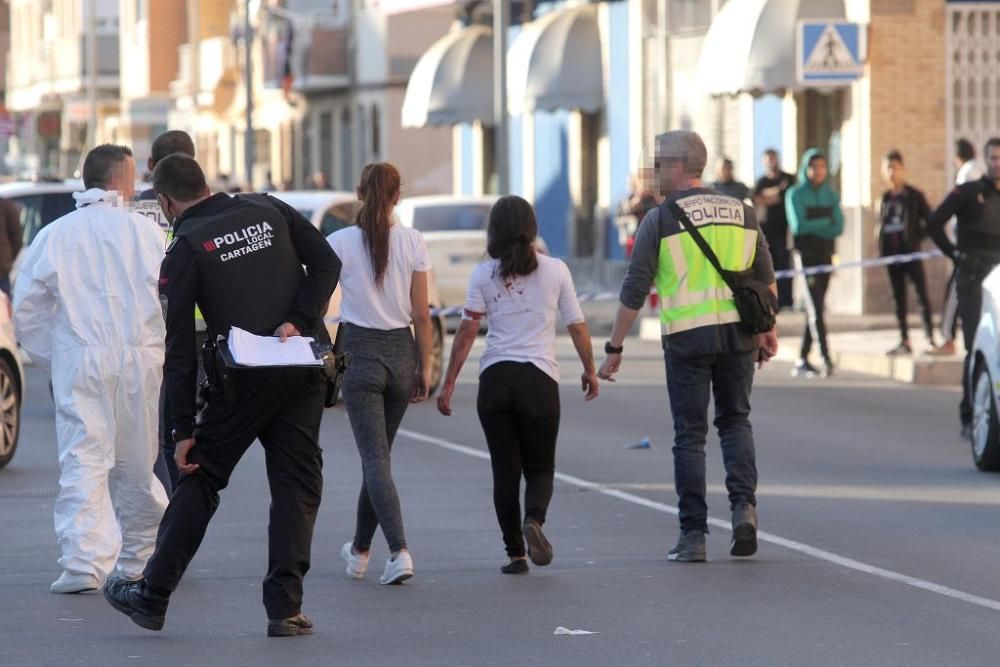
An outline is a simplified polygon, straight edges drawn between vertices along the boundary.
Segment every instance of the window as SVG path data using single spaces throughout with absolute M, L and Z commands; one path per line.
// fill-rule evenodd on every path
M 342 112 L 340 122 L 340 141 L 341 167 L 339 178 L 342 189 L 349 190 L 353 190 L 353 184 L 355 180 L 353 157 L 353 148 L 352 121 L 350 109 L 346 108 Z
M 324 214 L 321 220 L 320 227 L 320 231 L 324 236 L 328 236 L 333 233 L 354 224 L 358 210 L 360 209 L 361 203 L 356 201 L 352 201 L 334 205 L 329 208 Z
M 994 3 L 984 3 L 980 5 L 948 5 L 947 51 L 948 85 L 948 150 L 950 155 L 956 141 L 961 138 L 969 140 L 976 148 L 978 154 L 986 140 L 1000 127 L 1000 61 L 997 57 L 997 44 L 1000 39 L 1000 11 Z
M 451 231 L 477 231 L 486 229 L 491 207 L 489 203 L 481 204 L 437 205 L 415 207 L 413 213 L 413 228 L 422 232 Z
M 334 120 L 332 111 L 325 111 L 319 114 L 319 143 L 320 169 L 324 174 L 329 183 L 334 171 L 334 153 L 333 126 Z
M 15 197 L 10 198 L 20 207 L 20 219 L 23 231 L 23 238 L 25 246 L 29 245 L 34 239 L 42 228 L 58 218 L 75 210 L 75 201 L 69 192 L 50 193 Z
M 668 0 L 667 29 L 671 32 L 688 32 L 708 29 L 712 19 L 713 0 Z
M 381 126 L 380 111 L 377 104 L 372 106 L 371 113 L 371 146 L 372 156 L 374 160 L 379 160 L 381 152 Z

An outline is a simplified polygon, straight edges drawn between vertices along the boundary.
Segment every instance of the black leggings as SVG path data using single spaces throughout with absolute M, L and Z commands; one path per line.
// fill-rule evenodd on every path
M 553 491 L 554 463 L 560 416 L 559 386 L 554 380 L 531 363 L 500 362 L 485 369 L 480 378 L 477 408 L 490 453 L 494 480 L 493 499 L 507 554 L 512 557 L 524 557 L 525 547 L 521 527 L 520 486 L 522 472 L 525 479 L 525 516 L 543 524 Z
M 919 303 L 921 307 L 925 333 L 930 341 L 933 336 L 933 329 L 931 308 L 927 292 L 927 286 L 922 261 L 915 261 L 907 263 L 887 266 L 896 308 L 896 315 L 902 341 L 907 341 L 909 337 L 907 318 L 908 311 L 906 281 L 907 276 L 914 285 Z

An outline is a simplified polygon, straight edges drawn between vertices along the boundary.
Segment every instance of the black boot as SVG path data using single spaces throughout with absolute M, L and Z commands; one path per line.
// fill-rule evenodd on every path
M 130 617 L 133 622 L 146 629 L 156 631 L 162 630 L 165 619 L 165 615 L 169 600 L 169 595 L 162 592 L 152 590 L 152 586 L 144 579 L 137 581 L 133 581 L 117 577 L 110 577 L 105 584 L 103 591 L 108 602 L 117 610 Z
M 267 637 L 287 637 L 311 634 L 313 633 L 313 623 L 308 617 L 301 613 L 285 619 L 279 619 L 269 620 L 267 626 Z

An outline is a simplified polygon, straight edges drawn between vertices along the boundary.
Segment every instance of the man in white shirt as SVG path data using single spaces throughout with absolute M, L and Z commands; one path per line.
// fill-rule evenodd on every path
M 947 284 L 944 302 L 942 307 L 941 326 L 944 342 L 930 351 L 932 355 L 950 356 L 956 352 L 955 343 L 958 327 L 958 296 L 955 270 L 951 275 Z M 955 182 L 956 187 L 983 178 L 985 171 L 981 162 L 977 160 L 974 147 L 967 139 L 961 138 L 956 143 L 955 163 L 957 170 Z M 955 221 L 951 220 L 948 226 L 949 237 L 955 242 Z

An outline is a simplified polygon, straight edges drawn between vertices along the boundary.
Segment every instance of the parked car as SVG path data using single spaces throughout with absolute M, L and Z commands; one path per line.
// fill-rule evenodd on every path
M 971 353 L 971 367 L 968 390 L 973 402 L 973 426 L 972 451 L 974 463 L 981 471 L 1000 471 L 1000 417 L 998 411 L 998 401 L 1000 397 L 1000 268 L 996 268 L 983 282 L 983 298 L 981 316 Z
M 19 440 L 20 414 L 21 404 L 24 388 L 24 373 L 16 343 L 11 302 L 5 294 L 0 291 L 0 468 L 6 466 L 13 457 Z
M 28 246 L 43 227 L 75 209 L 75 201 L 71 195 L 84 189 L 80 181 L 20 181 L 0 185 L 0 198 L 7 199 L 17 204 L 21 210 L 20 218 L 23 231 L 24 246 Z
M 330 191 L 288 191 L 269 193 L 273 196 L 289 204 L 307 218 L 326 236 L 353 224 L 361 205 L 354 193 Z M 441 381 L 444 370 L 444 340 L 446 328 L 444 317 L 438 316 L 433 318 L 432 333 L 431 368 L 431 395 L 435 392 Z M 341 294 L 339 286 L 331 299 L 326 318 L 327 328 L 333 341 L 336 335 L 339 324 Z M 442 304 L 439 294 L 438 281 L 435 271 L 431 271 L 429 278 L 429 301 L 432 308 L 440 308 Z
M 396 210 L 401 222 L 405 225 L 422 232 L 426 240 L 432 264 L 437 274 L 439 290 L 444 306 L 460 306 L 464 304 L 470 277 L 474 267 L 486 257 L 486 233 L 490 210 L 499 197 L 486 195 L 472 197 L 450 196 L 430 196 L 408 197 L 401 200 Z M 542 252 L 547 253 L 547 245 L 539 235 L 535 246 Z

